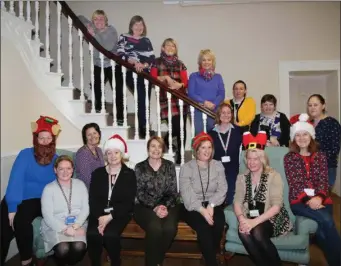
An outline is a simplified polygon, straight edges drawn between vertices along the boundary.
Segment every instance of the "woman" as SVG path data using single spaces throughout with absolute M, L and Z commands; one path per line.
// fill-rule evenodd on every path
M 155 136 L 149 139 L 147 143 L 148 157 L 145 161 L 138 163 L 135 168 L 137 183 L 137 199 L 134 211 L 134 219 L 146 233 L 145 262 L 145 266 L 154 266 L 161 265 L 164 259 L 166 252 L 170 246 L 177 232 L 177 228 L 179 219 L 179 205 L 177 205 L 178 194 L 177 189 L 177 181 L 175 167 L 174 163 L 162 158 L 165 146 L 162 138 Z
M 340 257 L 341 241 L 340 236 L 336 228 L 333 220 L 332 205 L 332 201 L 328 193 L 328 171 L 327 158 L 324 152 L 317 151 L 317 144 L 315 140 L 315 130 L 312 124 L 308 122 L 308 114 L 301 114 L 298 121 L 292 125 L 290 133 L 290 152 L 284 156 L 284 165 L 289 187 L 289 199 L 292 211 L 296 215 L 303 216 L 316 221 L 319 227 L 315 233 L 317 244 L 322 250 L 325 256 L 329 266 L 337 266 L 341 265 Z
M 230 104 L 233 109 L 235 121 L 235 124 L 241 127 L 243 133 L 244 132 L 249 131 L 251 123 L 255 117 L 256 111 L 256 104 L 253 98 L 249 97 L 246 97 L 247 90 L 247 86 L 245 82 L 241 80 L 237 80 L 233 85 L 233 99 L 224 101 L 229 104 Z
M 334 118 L 327 115 L 326 110 L 326 103 L 324 98 L 319 94 L 314 94 L 309 97 L 307 104 L 308 113 L 314 125 L 316 134 L 316 140 L 320 145 L 320 150 L 324 152 L 327 156 L 328 170 L 328 178 L 329 190 L 331 191 L 335 183 L 337 171 L 338 161 L 338 156 L 340 151 L 341 139 L 341 126 L 339 122 Z
M 196 102 L 213 111 L 215 111 L 220 103 L 224 100 L 225 96 L 225 89 L 222 77 L 221 75 L 215 72 L 216 58 L 213 52 L 210 49 L 200 50 L 198 61 L 199 71 L 191 74 L 189 78 L 188 87 L 188 96 Z M 202 112 L 196 109 L 195 110 L 194 118 L 195 132 L 196 135 L 203 131 L 207 132 L 211 130 L 214 126 L 214 120 L 208 116 L 206 126 L 206 131 L 204 130 Z
M 180 193 L 184 203 L 185 208 L 184 213 L 184 219 L 187 224 L 196 231 L 199 246 L 205 260 L 207 266 L 217 266 L 216 254 L 219 249 L 220 242 L 223 232 L 225 221 L 222 205 L 226 197 L 227 190 L 227 186 L 224 169 L 222 163 L 213 159 L 213 141 L 209 134 L 202 132 L 192 139 L 192 148 L 195 158 L 182 166 L 180 170 Z
M 255 137 L 249 132 L 245 132 L 243 136 L 243 144 L 246 150 L 245 155 L 245 163 L 248 169 L 246 173 L 238 175 L 236 186 L 236 193 L 234 199 L 234 211 L 239 223 L 239 237 L 254 264 L 258 266 L 278 266 L 282 265 L 281 261 L 276 248 L 270 238 L 288 233 L 292 228 L 287 210 L 285 209 L 283 201 L 283 183 L 280 174 L 269 166 L 269 160 L 264 150 L 267 139 L 266 133 L 262 131 Z
M 79 16 L 80 21 L 87 27 L 88 31 L 104 49 L 113 53 L 117 53 L 117 48 L 118 36 L 117 31 L 114 26 L 108 24 L 108 19 L 106 13 L 102 10 L 95 10 L 90 21 L 82 15 Z M 94 82 L 95 104 L 96 113 L 100 113 L 102 109 L 102 103 L 101 74 L 101 65 L 100 52 L 96 49 L 94 49 Z M 116 90 L 116 101 L 117 117 L 117 121 L 119 125 L 123 125 L 123 81 L 121 69 L 121 65 L 116 65 L 115 70 Z M 108 57 L 104 57 L 103 72 L 104 70 L 104 86 L 108 80 L 112 88 L 112 72 L 111 61 Z
M 139 73 L 143 71 L 148 72 L 151 64 L 154 61 L 155 57 L 152 44 L 148 37 L 146 37 L 147 33 L 147 28 L 143 18 L 137 15 L 131 18 L 129 25 L 129 30 L 127 34 L 121 34 L 118 43 L 118 54 L 124 59 L 134 66 L 136 72 Z M 143 76 L 138 74 L 137 79 L 137 92 L 138 106 L 139 134 L 141 138 L 145 138 L 146 132 L 146 123 L 150 121 L 146 121 L 146 89 Z M 133 94 L 134 92 L 134 88 L 133 71 L 127 71 L 126 76 L 126 83 Z M 151 95 L 151 84 L 149 84 L 148 93 L 149 102 Z
M 187 95 L 187 86 L 188 82 L 187 73 L 187 69 L 183 62 L 178 59 L 178 46 L 174 39 L 168 37 L 163 43 L 161 49 L 161 56 L 155 60 L 155 61 L 152 65 L 150 74 L 162 82 L 165 82 L 170 89 L 174 90 L 178 90 Z M 177 136 L 176 164 L 181 164 L 181 141 L 180 134 L 181 136 L 180 119 L 180 109 L 177 97 L 171 96 L 172 136 Z M 160 97 L 161 119 L 168 122 L 168 100 L 166 91 L 162 90 L 160 92 Z M 184 139 L 184 143 L 186 143 L 186 127 L 187 109 L 184 104 L 183 111 L 183 118 L 184 124 L 183 129 Z M 165 137 L 166 146 L 168 147 L 168 142 L 169 134 L 167 133 Z
M 69 156 L 63 155 L 58 157 L 54 165 L 54 169 L 57 179 L 44 187 L 41 201 L 43 218 L 41 226 L 41 232 L 44 242 L 45 252 L 47 253 L 53 250 L 58 265 L 62 266 L 66 265 L 73 265 L 82 260 L 86 252 L 86 220 L 89 213 L 88 192 L 83 182 L 77 179 L 72 179 L 74 167 L 72 159 Z
M 51 182 L 55 179 L 54 169 L 54 163 L 57 158 L 56 151 L 56 139 L 60 131 L 60 127 L 57 120 L 46 116 L 41 116 L 37 121 L 31 123 L 33 138 L 33 147 L 21 150 L 16 159 L 13 165 L 8 184 L 5 196 L 1 203 L 1 261 L 0 265 L 4 265 L 8 252 L 11 241 L 15 236 L 22 265 L 28 265 L 33 266 L 32 257 L 33 229 L 31 224 L 34 219 L 41 216 L 41 196 L 45 185 Z
M 275 147 L 284 146 L 288 147 L 289 143 L 290 135 L 290 123 L 286 115 L 276 110 L 277 100 L 273 94 L 267 94 L 262 97 L 261 102 L 261 113 L 256 115 L 255 119 L 252 121 L 250 130 L 253 135 L 256 135 L 258 131 L 265 131 L 267 134 L 267 146 L 273 146 Z
M 227 181 L 228 187 L 227 197 L 225 201 L 228 205 L 232 204 L 235 191 L 235 185 L 237 177 L 239 170 L 239 161 L 240 151 L 242 140 L 242 135 L 238 126 L 233 125 L 233 112 L 231 106 L 223 102 L 218 107 L 215 121 L 216 125 L 208 134 L 212 137 L 215 151 L 213 158 L 218 161 L 221 161 L 225 169 L 225 176 Z
M 82 135 L 83 145 L 77 152 L 75 156 L 75 166 L 77 178 L 83 181 L 88 189 L 90 185 L 91 177 L 92 172 L 98 168 L 104 166 L 104 162 L 102 150 L 98 146 L 100 142 L 101 138 L 101 131 L 99 127 L 96 123 L 89 123 L 84 126 L 82 130 Z
M 88 253 L 92 266 L 101 266 L 101 255 L 103 246 L 107 250 L 110 260 L 112 266 L 120 266 L 120 237 L 125 227 L 131 219 L 136 191 L 136 179 L 134 171 L 125 165 L 124 160 L 128 160 L 127 146 L 124 140 L 118 135 L 113 135 L 109 140 L 105 142 L 103 151 L 107 162 L 106 166 L 96 169 L 92 174 L 89 192 L 89 205 L 90 209 L 89 222 L 87 233 Z

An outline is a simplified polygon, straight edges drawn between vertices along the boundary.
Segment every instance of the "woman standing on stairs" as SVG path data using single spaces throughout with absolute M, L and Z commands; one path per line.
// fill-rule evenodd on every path
M 155 60 L 151 68 L 151 75 L 167 85 L 171 90 L 178 90 L 184 94 L 187 94 L 187 86 L 188 82 L 187 69 L 183 62 L 178 59 L 178 46 L 174 39 L 168 37 L 163 43 L 161 49 L 161 56 Z M 176 135 L 177 139 L 176 164 L 181 164 L 181 142 L 180 113 L 179 100 L 173 94 L 171 98 L 172 130 L 172 137 Z M 160 92 L 160 97 L 161 119 L 168 121 L 168 105 L 167 92 L 161 89 Z M 183 119 L 184 123 L 183 127 L 184 141 L 184 146 L 186 142 L 186 129 L 187 107 L 184 102 L 183 111 Z M 169 135 L 168 132 L 164 138 L 168 149 L 168 141 Z
M 155 57 L 152 44 L 149 38 L 147 36 L 147 28 L 144 19 L 140 16 L 136 15 L 131 18 L 129 25 L 129 29 L 127 34 L 121 34 L 118 43 L 118 54 L 125 60 L 134 66 L 136 72 L 139 73 L 144 71 L 149 72 L 151 63 L 154 61 Z M 146 134 L 146 123 L 150 123 L 146 119 L 146 89 L 143 76 L 139 75 L 137 77 L 137 92 L 138 108 L 139 134 L 141 138 L 145 138 Z M 134 84 L 136 84 L 133 78 L 133 73 L 130 69 L 126 74 L 126 83 L 131 92 L 134 93 Z M 151 84 L 149 84 L 148 91 L 148 101 L 150 101 L 151 93 Z
M 21 150 L 16 159 L 13 165 L 8 184 L 5 196 L 1 203 L 1 261 L 0 265 L 4 265 L 8 252 L 11 241 L 15 236 L 22 265 L 33 265 L 32 256 L 33 231 L 32 222 L 36 217 L 41 217 L 41 196 L 45 185 L 55 180 L 54 167 L 55 160 L 57 159 L 56 150 L 56 139 L 60 131 L 60 127 L 57 120 L 46 116 L 41 116 L 37 121 L 31 123 L 33 135 L 33 147 Z

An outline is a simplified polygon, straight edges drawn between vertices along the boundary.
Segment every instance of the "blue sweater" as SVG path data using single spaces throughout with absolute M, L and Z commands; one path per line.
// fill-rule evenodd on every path
M 10 176 L 8 186 L 6 192 L 5 198 L 8 206 L 9 213 L 17 211 L 17 206 L 24 200 L 36 198 L 41 198 L 42 193 L 45 185 L 53 181 L 56 177 L 54 171 L 54 163 L 57 157 L 57 155 L 54 156 L 52 162 L 46 166 L 42 166 L 37 163 L 34 155 L 34 151 L 33 147 L 21 150 L 16 159 L 13 165 Z
M 192 99 L 198 103 L 202 104 L 206 101 L 210 101 L 216 105 L 215 111 L 219 104 L 224 100 L 225 96 L 225 89 L 222 77 L 220 74 L 215 74 L 211 80 L 207 81 L 201 76 L 199 72 L 195 72 L 190 75 L 188 85 L 188 96 Z

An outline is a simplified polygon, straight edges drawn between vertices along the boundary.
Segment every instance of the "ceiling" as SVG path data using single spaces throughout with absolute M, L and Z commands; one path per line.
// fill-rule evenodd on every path
M 322 0 L 298 0 L 300 1 L 294 0 L 213 0 L 209 1 L 205 0 L 163 0 L 164 5 L 165 4 L 179 4 L 183 6 L 204 5 L 209 5 L 230 4 L 246 4 L 261 3 L 282 2 L 310 2 L 314 1 L 318 2 Z M 333 1 L 337 2 L 341 0 L 331 0 L 329 1 Z

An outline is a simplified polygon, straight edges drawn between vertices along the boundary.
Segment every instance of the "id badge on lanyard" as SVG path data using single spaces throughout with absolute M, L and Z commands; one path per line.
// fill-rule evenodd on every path
M 71 215 L 71 206 L 72 188 L 72 181 L 71 179 L 70 187 L 69 198 L 67 198 L 64 191 L 62 187 L 58 181 L 57 179 L 57 181 L 58 185 L 61 190 L 62 193 L 65 200 L 67 204 L 68 211 L 68 215 L 65 219 L 65 225 L 72 225 L 76 223 L 76 216 Z
M 111 198 L 113 189 L 114 189 L 112 177 L 114 176 L 110 175 L 110 178 L 108 184 L 109 182 L 108 187 L 108 200 L 106 208 L 104 210 L 105 213 L 110 213 L 113 209 L 112 205 L 111 207 L 110 204 Z M 117 178 L 117 174 L 115 177 L 115 182 Z
M 217 132 L 222 146 L 225 153 L 225 156 L 222 156 L 221 159 L 222 163 L 226 163 L 230 162 L 230 156 L 227 156 L 227 151 L 230 140 L 232 129 L 231 127 L 229 131 L 227 138 L 226 143 L 225 145 L 222 139 L 221 134 L 218 132 Z

